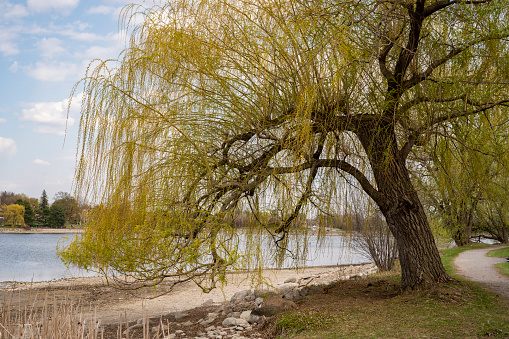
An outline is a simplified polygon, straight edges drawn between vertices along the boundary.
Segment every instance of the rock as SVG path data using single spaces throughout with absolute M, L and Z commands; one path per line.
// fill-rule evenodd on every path
M 213 320 L 208 320 L 202 319 L 198 321 L 199 324 L 203 326 L 207 326 L 211 324 L 211 323 L 215 321 Z
M 136 329 L 141 329 L 143 328 L 143 324 L 135 324 L 131 326 L 130 326 L 124 330 L 123 334 L 127 334 L 127 332 L 130 332 Z
M 266 297 L 264 301 L 264 306 L 275 306 L 280 308 L 284 311 L 288 311 L 290 310 L 297 309 L 297 305 L 292 301 L 284 299 L 281 296 L 277 295 L 271 295 L 267 297 Z
M 164 324 L 162 325 L 158 325 L 151 328 L 151 332 L 155 333 L 159 331 L 159 332 L 163 332 L 163 333 L 167 331 L 168 330 L 168 326 Z
M 213 299 L 209 299 L 205 301 L 202 303 L 202 307 L 203 306 L 213 305 L 214 303 Z
M 227 318 L 222 322 L 222 326 L 228 327 L 229 326 L 240 326 L 244 328 L 248 326 L 249 326 L 249 324 L 246 320 L 237 318 Z
M 188 316 L 190 314 L 183 312 L 172 312 L 168 314 L 168 316 L 172 316 L 176 319 L 174 320 L 179 320 L 183 318 Z
M 238 303 L 244 301 L 245 297 L 249 295 L 251 291 L 247 290 L 237 291 L 231 298 L 230 301 L 232 303 Z
M 235 304 L 231 307 L 231 311 L 234 312 L 242 312 L 248 310 L 252 310 L 256 308 L 257 308 L 258 305 L 253 301 L 249 301 L 251 302 L 240 302 Z
M 249 302 L 253 301 L 257 298 L 256 297 L 254 293 L 253 291 L 252 293 L 251 293 L 244 298 L 244 301 Z
M 182 326 L 192 326 L 194 323 L 191 321 L 187 321 L 183 323 L 182 322 Z
M 278 306 L 272 305 L 266 305 L 268 306 L 263 306 L 257 309 L 252 311 L 251 315 L 261 317 L 261 316 L 270 317 L 284 312 L 285 310 L 282 308 Z
M 211 320 L 209 319 L 215 320 L 219 315 L 218 313 L 212 312 L 210 313 L 208 313 L 206 317 L 206 320 Z
M 250 310 L 249 310 L 242 312 L 240 315 L 240 319 L 243 319 L 249 322 L 248 319 L 249 321 L 250 316 L 252 311 Z
M 300 297 L 299 284 L 295 283 L 286 283 L 278 286 L 278 290 L 283 298 L 287 299 L 292 300 L 296 299 Z
M 263 303 L 264 299 L 260 297 L 259 297 L 255 299 L 255 303 L 258 307 L 259 306 Z
M 258 323 L 261 317 L 261 316 L 253 314 L 252 313 L 251 311 L 248 321 L 247 319 L 248 323 L 253 324 Z
M 301 288 L 299 292 L 300 297 L 304 297 L 309 294 L 309 288 L 307 287 L 303 287 L 305 288 Z
M 295 277 L 291 277 L 287 278 L 284 282 L 285 283 L 295 283 L 297 282 L 297 278 Z

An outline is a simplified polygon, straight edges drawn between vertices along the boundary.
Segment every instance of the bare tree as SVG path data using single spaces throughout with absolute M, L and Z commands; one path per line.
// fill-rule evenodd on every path
M 393 267 L 398 254 L 397 244 L 388 226 L 383 217 L 380 213 L 375 213 L 371 215 L 366 215 L 363 213 L 358 212 L 355 216 L 356 229 L 360 230 L 359 235 L 355 239 L 355 246 L 358 251 L 366 257 L 372 260 L 376 265 L 380 271 L 390 271 Z

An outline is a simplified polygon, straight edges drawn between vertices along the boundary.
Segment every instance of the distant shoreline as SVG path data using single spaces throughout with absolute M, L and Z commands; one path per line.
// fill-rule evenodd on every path
M 29 230 L 22 228 L 0 228 L 0 234 L 75 234 L 84 232 L 84 228 L 79 228 L 78 227 L 74 228 L 32 228 Z

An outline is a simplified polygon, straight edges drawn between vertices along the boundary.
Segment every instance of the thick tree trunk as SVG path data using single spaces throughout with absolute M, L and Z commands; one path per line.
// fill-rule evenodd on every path
M 476 204 L 474 204 L 467 213 L 466 208 L 463 208 L 458 218 L 459 228 L 453 235 L 453 239 L 458 247 L 464 246 L 470 243 L 471 235 L 472 234 L 473 216 Z
M 446 281 L 450 279 L 447 275 L 444 268 L 428 222 L 420 201 L 411 197 L 415 192 L 408 194 L 412 187 L 408 187 L 409 189 L 405 195 L 393 196 L 391 200 L 398 201 L 393 208 L 386 209 L 383 213 L 392 232 L 397 241 L 400 261 L 402 272 L 402 288 L 407 289 L 426 288 L 432 285 Z
M 411 181 L 405 162 L 397 148 L 396 138 L 391 124 L 376 123 L 376 125 L 362 131 L 358 134 L 369 159 L 377 185 L 377 189 L 380 194 L 375 200 L 385 217 L 391 231 L 397 242 L 402 273 L 402 288 L 407 289 L 427 288 L 433 285 L 450 280 L 441 261 L 440 256 L 425 213 L 423 207 Z

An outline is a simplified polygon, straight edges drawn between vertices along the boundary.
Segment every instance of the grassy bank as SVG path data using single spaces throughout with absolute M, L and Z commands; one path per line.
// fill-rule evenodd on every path
M 493 294 L 487 292 L 475 284 L 463 281 L 449 283 L 430 291 L 400 294 L 400 272 L 396 269 L 392 272 L 374 275 L 365 279 L 341 282 L 322 290 L 316 289 L 308 296 L 300 301 L 298 310 L 280 315 L 272 325 L 281 338 L 378 338 L 382 337 L 399 338 L 505 338 L 509 337 L 509 300 L 499 298 Z M 477 244 L 461 248 L 448 249 L 441 252 L 444 264 L 450 275 L 458 279 L 454 272 L 453 260 L 461 251 L 486 246 Z
M 487 253 L 487 256 L 494 257 L 496 257 L 509 258 L 509 247 L 505 247 L 507 248 L 503 248 L 491 251 Z M 508 262 L 504 263 L 500 263 L 495 265 L 500 271 L 503 274 L 509 276 L 509 259 Z

